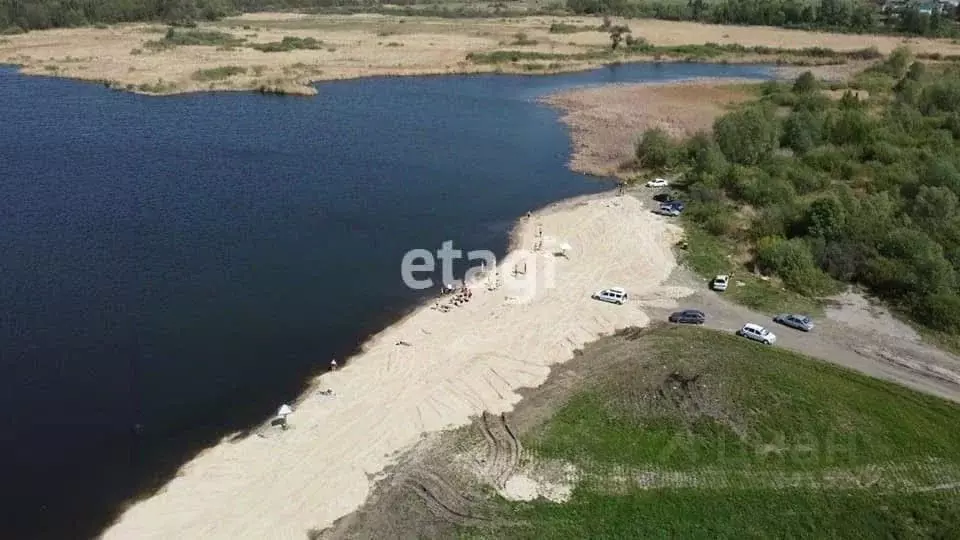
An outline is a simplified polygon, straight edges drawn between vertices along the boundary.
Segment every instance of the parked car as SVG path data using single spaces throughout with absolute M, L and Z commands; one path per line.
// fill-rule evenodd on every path
M 681 210 L 669 205 L 661 205 L 655 212 L 655 213 L 666 216 L 673 217 L 679 216 L 681 214 Z
M 654 195 L 653 200 L 662 203 L 666 203 L 677 199 L 677 195 L 673 193 L 669 192 L 662 192 Z
M 669 206 L 678 210 L 682 212 L 685 208 L 685 204 L 679 200 L 671 200 L 662 204 L 662 206 Z
M 662 187 L 666 187 L 670 184 L 666 179 L 660 178 L 655 179 L 647 182 L 645 187 L 650 187 L 657 188 Z
M 777 339 L 774 333 L 759 325 L 751 323 L 746 323 L 741 329 L 737 331 L 737 335 L 740 336 L 769 345 L 774 343 Z
M 615 304 L 622 305 L 628 300 L 628 295 L 624 288 L 620 287 L 612 287 L 597 292 L 591 297 L 595 299 Z
M 803 331 L 808 332 L 812 331 L 815 326 L 813 322 L 808 316 L 797 314 L 781 314 L 776 316 L 773 320 L 778 323 L 787 326 Z
M 671 314 L 668 319 L 670 322 L 684 324 L 704 324 L 706 319 L 705 313 L 699 310 L 691 309 L 687 309 L 685 310 L 676 312 Z
M 711 283 L 711 289 L 720 292 L 724 291 L 727 289 L 729 282 L 729 275 L 717 275 Z

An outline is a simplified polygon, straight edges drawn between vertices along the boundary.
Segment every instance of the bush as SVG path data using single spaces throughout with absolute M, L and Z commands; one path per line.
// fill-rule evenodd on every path
M 645 131 L 637 145 L 636 150 L 636 156 L 638 164 L 644 169 L 653 170 L 661 170 L 669 167 L 673 164 L 676 157 L 676 151 L 675 144 L 664 130 L 659 128 L 652 128 Z
M 316 50 L 325 48 L 323 41 L 317 40 L 311 37 L 304 38 L 287 36 L 283 38 L 280 42 L 273 42 L 258 44 L 254 44 L 249 47 L 262 52 L 286 52 L 299 49 Z
M 798 155 L 802 155 L 808 152 L 821 143 L 823 135 L 823 122 L 821 118 L 808 110 L 802 109 L 791 113 L 783 122 L 781 145 L 791 149 Z
M 771 111 L 765 108 L 757 107 L 749 107 L 742 110 L 729 113 L 716 121 L 714 125 L 714 137 L 724 156 L 733 163 L 750 165 L 759 163 L 777 149 L 779 136 L 778 125 Z
M 237 38 L 231 34 L 218 31 L 196 30 L 178 30 L 171 26 L 167 31 L 163 40 L 157 41 L 148 41 L 144 45 L 150 48 L 163 48 L 177 46 L 236 46 L 242 44 L 245 40 L 242 38 Z
M 796 292 L 814 295 L 825 291 L 830 288 L 829 280 L 817 266 L 807 245 L 802 240 L 796 239 L 787 240 L 781 237 L 765 237 L 758 242 L 757 253 L 757 264 L 761 271 L 773 273 L 782 279 L 785 285 Z
M 206 82 L 223 80 L 233 76 L 246 73 L 246 68 L 238 66 L 222 66 L 220 67 L 206 69 L 202 69 L 194 72 L 192 78 L 197 81 L 202 81 Z
M 938 293 L 925 296 L 913 307 L 912 314 L 917 321 L 933 329 L 953 334 L 960 334 L 960 297 L 953 293 Z
M 818 91 L 820 88 L 820 83 L 811 71 L 806 71 L 797 78 L 793 86 L 792 91 L 799 94 L 810 93 Z
M 695 179 L 701 179 L 709 175 L 719 175 L 727 168 L 727 162 L 718 144 L 708 133 L 700 132 L 693 136 L 685 145 L 684 152 L 687 162 L 692 164 L 691 176 Z

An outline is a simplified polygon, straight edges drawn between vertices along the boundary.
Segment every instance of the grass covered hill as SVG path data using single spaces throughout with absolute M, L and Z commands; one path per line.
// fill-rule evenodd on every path
M 955 538 L 960 528 L 960 440 L 960 406 L 778 349 L 765 347 L 731 335 L 696 328 L 660 327 L 628 334 L 611 345 L 585 352 L 619 358 L 606 375 L 584 383 L 551 418 L 525 436 L 524 448 L 539 461 L 571 463 L 581 472 L 569 502 L 496 502 L 505 524 L 493 529 L 461 529 L 464 538 L 638 538 L 661 537 L 706 538 L 834 537 L 855 538 Z

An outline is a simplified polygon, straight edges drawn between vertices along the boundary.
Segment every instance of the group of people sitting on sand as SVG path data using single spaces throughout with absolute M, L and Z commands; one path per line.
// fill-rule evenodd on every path
M 444 312 L 449 311 L 454 306 L 458 306 L 467 302 L 472 298 L 473 293 L 468 287 L 462 286 L 459 288 L 454 288 L 453 286 L 445 284 L 442 288 L 440 293 L 441 297 L 451 295 L 453 296 L 448 303 L 441 305 L 439 299 L 434 307 L 434 308 Z

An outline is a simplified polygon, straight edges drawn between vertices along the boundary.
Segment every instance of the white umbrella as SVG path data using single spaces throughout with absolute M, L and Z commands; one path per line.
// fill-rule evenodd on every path
M 293 412 L 292 408 L 288 405 L 287 404 L 283 404 L 279 409 L 277 416 L 281 417 L 285 417 Z
M 566 243 L 564 243 L 560 245 L 560 249 L 563 251 L 568 251 L 572 249 L 572 245 L 571 247 L 570 244 Z

